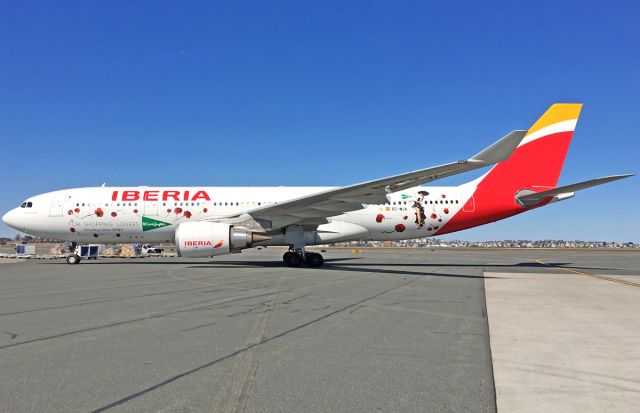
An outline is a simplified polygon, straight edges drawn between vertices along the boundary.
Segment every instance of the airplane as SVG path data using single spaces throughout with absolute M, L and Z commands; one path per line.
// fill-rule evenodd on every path
M 578 104 L 555 103 L 527 130 L 515 130 L 471 158 L 344 187 L 105 187 L 77 188 L 51 192 L 31 197 L 3 216 L 2 220 L 12 228 L 32 235 L 71 242 L 73 252 L 66 257 L 68 264 L 77 264 L 82 259 L 74 252 L 78 243 L 139 243 L 174 242 L 179 257 L 211 257 L 233 253 L 256 246 L 286 246 L 290 249 L 282 256 L 285 265 L 319 267 L 325 262 L 320 253 L 304 251 L 307 246 L 357 240 L 399 240 L 438 236 L 490 223 L 573 197 L 576 191 L 633 176 L 629 174 L 609 176 L 558 187 L 557 183 L 582 106 Z M 479 178 L 459 186 L 450 187 L 420 186 L 440 179 L 492 165 L 491 169 Z

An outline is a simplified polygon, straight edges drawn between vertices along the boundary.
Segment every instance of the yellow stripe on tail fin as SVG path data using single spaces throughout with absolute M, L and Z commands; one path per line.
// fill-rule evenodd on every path
M 570 120 L 577 120 L 579 116 L 582 106 L 582 104 L 576 103 L 556 103 L 551 106 L 536 122 L 528 131 L 528 135 L 532 134 L 537 131 L 550 125 L 560 122 Z

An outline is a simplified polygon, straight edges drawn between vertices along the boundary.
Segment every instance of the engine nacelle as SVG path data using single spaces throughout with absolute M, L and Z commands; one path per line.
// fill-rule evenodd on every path
M 243 230 L 234 228 L 233 225 L 211 222 L 185 222 L 178 225 L 175 232 L 175 242 L 178 255 L 182 257 L 208 257 L 229 254 L 234 250 L 238 250 L 244 248 L 250 248 L 254 240 L 268 239 L 268 237 L 253 233 Z

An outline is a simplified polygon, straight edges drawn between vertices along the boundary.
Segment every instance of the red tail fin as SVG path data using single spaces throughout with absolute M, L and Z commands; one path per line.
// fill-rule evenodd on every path
M 530 129 L 518 147 L 506 161 L 500 162 L 482 177 L 468 185 L 477 187 L 469 189 L 474 193 L 468 201 L 474 208 L 461 211 L 437 234 L 452 232 L 505 218 L 527 210 L 517 203 L 515 195 L 522 190 L 542 191 L 550 189 L 556 186 L 582 105 L 578 104 L 562 104 L 558 103 L 551 106 Z
M 552 188 L 556 186 L 582 105 L 578 104 L 554 104 L 545 113 L 529 130 L 527 134 L 519 146 L 509 159 L 494 166 L 483 178 L 478 184 L 478 187 L 490 187 L 501 192 L 506 191 L 512 194 L 521 189 L 530 189 L 538 191 Z

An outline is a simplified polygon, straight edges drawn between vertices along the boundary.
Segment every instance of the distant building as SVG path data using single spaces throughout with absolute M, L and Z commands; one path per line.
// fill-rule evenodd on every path
M 628 242 L 588 241 L 572 240 L 573 241 L 559 240 L 507 240 L 485 241 L 476 241 L 446 240 L 435 238 L 421 238 L 423 239 L 392 241 L 357 241 L 335 244 L 337 246 L 399 247 L 452 248 L 547 248 L 562 249 L 567 248 L 576 249 L 580 249 L 584 248 L 589 249 L 640 249 L 640 243 Z

